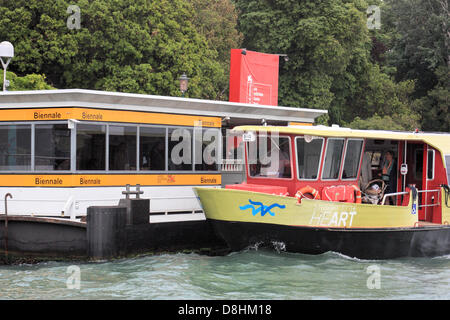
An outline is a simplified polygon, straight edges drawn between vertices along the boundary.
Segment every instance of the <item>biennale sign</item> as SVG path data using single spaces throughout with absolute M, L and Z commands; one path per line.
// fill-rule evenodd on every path
M 229 101 L 253 104 L 268 105 L 278 106 L 278 85 L 279 55 L 269 54 L 240 49 L 231 49 L 230 72 L 230 92 Z

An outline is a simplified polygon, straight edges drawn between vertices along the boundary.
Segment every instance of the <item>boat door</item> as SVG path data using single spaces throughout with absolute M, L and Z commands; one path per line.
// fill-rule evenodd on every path
M 408 166 L 408 172 L 404 183 L 404 187 L 410 185 L 414 185 L 420 191 L 424 190 L 424 186 L 423 183 L 426 179 L 424 179 L 424 162 L 426 165 L 426 157 L 424 160 L 424 144 L 419 142 L 412 142 L 408 141 L 407 143 L 406 162 Z M 425 216 L 425 209 L 424 205 L 423 192 L 419 192 L 419 216 L 419 220 L 424 220 Z
M 435 176 L 436 152 L 434 149 L 423 143 L 419 142 L 407 142 L 407 147 L 406 162 L 408 165 L 408 172 L 404 181 L 402 181 L 402 189 L 409 185 L 415 185 L 419 192 L 419 220 L 433 222 L 433 217 L 437 218 L 440 213 L 439 210 L 439 189 L 434 182 Z M 402 144 L 402 148 L 404 148 L 404 144 Z

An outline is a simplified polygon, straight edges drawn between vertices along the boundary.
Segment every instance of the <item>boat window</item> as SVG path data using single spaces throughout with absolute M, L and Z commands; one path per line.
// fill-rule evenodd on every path
M 363 143 L 363 140 L 348 139 L 347 142 L 347 148 L 346 148 L 344 164 L 342 175 L 342 179 L 356 179 L 359 169 L 360 162 Z
M 174 129 L 169 129 L 168 149 L 169 161 L 169 171 L 193 171 L 192 159 L 193 143 L 192 138 L 193 134 L 192 129 L 182 128 L 176 128 Z
M 322 176 L 322 179 L 338 179 L 339 175 L 340 168 L 344 143 L 344 139 L 336 138 L 328 138 L 324 164 Z
M 161 171 L 166 170 L 166 128 L 144 127 L 140 127 L 140 170 L 150 170 Z
M 447 173 L 447 184 L 450 184 L 450 155 L 446 155 L 445 158 L 446 167 Z
M 434 179 L 435 155 L 435 151 L 433 150 L 428 150 L 427 167 L 427 178 L 428 180 L 432 180 Z
M 256 140 L 248 144 L 254 144 L 257 150 L 257 156 L 256 161 L 249 162 L 249 173 L 251 177 L 270 178 L 292 178 L 290 158 L 291 160 L 290 149 L 290 141 L 289 137 L 281 137 L 273 135 L 271 136 L 258 136 Z
M 208 128 L 208 129 L 202 128 L 204 129 L 195 128 L 194 131 L 195 138 L 194 141 L 194 151 L 195 171 L 218 171 L 218 164 L 220 136 L 220 131 L 217 129 Z
M 70 170 L 70 151 L 71 131 L 66 124 L 46 124 L 42 125 L 38 124 L 35 127 L 35 170 Z
M 318 174 L 321 158 L 322 150 L 324 139 L 322 138 L 316 138 L 311 141 L 311 140 L 306 141 L 304 137 L 296 137 L 296 151 L 297 157 L 298 179 L 309 180 L 314 180 L 318 178 Z
M 106 125 L 77 124 L 77 134 L 76 141 L 77 139 L 76 166 L 77 170 L 105 170 L 106 141 Z
M 415 167 L 414 169 L 415 179 L 420 180 L 422 180 L 423 168 L 423 149 L 416 149 L 414 154 L 415 160 Z
M 109 170 L 136 170 L 136 154 L 137 150 L 136 137 L 137 128 L 133 126 L 117 126 L 109 125 Z
M 0 128 L 0 170 L 9 171 L 16 170 L 18 171 L 31 170 L 31 125 L 2 125 Z
M 234 133 L 227 130 L 226 134 L 222 134 L 222 154 L 224 159 L 231 160 L 244 160 L 244 149 L 245 151 L 244 144 L 242 140 L 242 133 Z

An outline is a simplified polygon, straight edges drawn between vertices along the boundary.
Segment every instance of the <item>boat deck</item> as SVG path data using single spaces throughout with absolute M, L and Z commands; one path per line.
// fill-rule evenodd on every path
M 442 225 L 443 224 L 434 223 L 426 221 L 419 221 L 417 225 L 417 227 L 441 227 Z

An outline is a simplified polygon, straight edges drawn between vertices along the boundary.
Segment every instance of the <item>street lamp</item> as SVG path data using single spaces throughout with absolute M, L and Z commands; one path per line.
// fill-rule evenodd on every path
M 0 43 L 0 60 L 4 70 L 3 87 L 3 91 L 6 91 L 6 71 L 9 64 L 11 60 L 14 56 L 14 49 L 13 45 L 9 42 L 8 41 L 4 41 Z M 7 63 L 5 63 L 3 59 L 5 59 Z
M 182 96 L 184 97 L 186 92 L 188 88 L 188 85 L 189 79 L 185 73 L 183 73 L 183 75 L 179 78 L 180 84 L 180 91 L 182 92 Z

